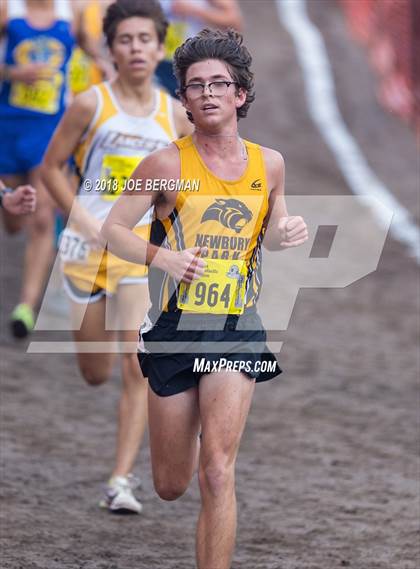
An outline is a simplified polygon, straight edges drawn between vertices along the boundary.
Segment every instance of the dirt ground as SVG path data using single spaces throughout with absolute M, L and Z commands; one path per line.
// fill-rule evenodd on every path
M 284 343 L 279 359 L 286 372 L 278 380 L 258 386 L 237 465 L 239 528 L 233 569 L 414 569 L 419 566 L 418 351 L 418 269 L 400 244 L 388 239 L 376 272 L 343 289 L 302 289 L 288 330 L 279 337 Z M 137 468 L 143 479 L 144 516 L 136 517 L 112 516 L 96 507 L 113 458 L 116 408 L 119 386 L 118 373 L 105 388 L 87 388 L 79 377 L 73 355 L 28 355 L 25 343 L 14 343 L 7 330 L 7 315 L 17 299 L 21 270 L 22 239 L 1 235 L 1 511 L 2 569 L 192 569 L 194 565 L 194 527 L 199 505 L 197 482 L 180 501 L 165 504 L 152 490 L 148 447 L 142 449 Z M 288 192 L 292 194 L 349 194 L 331 154 L 319 136 L 306 111 L 302 79 L 291 40 L 280 25 L 272 2 L 262 0 L 242 2 L 247 26 L 247 44 L 254 54 L 258 96 L 247 120 L 241 126 L 242 135 L 280 150 L 286 158 Z M 336 2 L 310 2 L 311 17 L 323 31 L 333 65 L 341 112 L 374 170 L 418 220 L 418 163 L 414 135 L 403 125 L 380 109 L 375 102 L 373 81 L 361 49 L 351 43 Z M 264 285 L 281 291 L 281 283 L 268 281 Z M 58 335 L 45 333 L 41 337 L 55 339 Z

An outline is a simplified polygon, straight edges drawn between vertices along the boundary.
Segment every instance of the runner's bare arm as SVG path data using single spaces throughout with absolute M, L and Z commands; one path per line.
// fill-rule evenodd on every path
M 7 0 L 0 0 L 0 37 L 4 35 L 6 27 L 7 21 L 7 5 L 6 7 Z
M 180 102 L 174 99 L 173 101 L 174 115 L 174 119 L 177 136 L 180 137 L 186 136 L 190 134 L 194 131 L 194 127 L 187 117 L 185 109 Z
M 209 0 L 209 6 L 198 3 L 191 2 L 190 0 L 174 0 L 171 7 L 173 14 L 185 18 L 191 17 L 213 27 L 227 28 L 232 27 L 239 31 L 243 30 L 243 20 L 239 5 L 237 0 Z
M 135 263 L 152 265 L 163 270 L 175 278 L 189 283 L 203 274 L 205 263 L 198 256 L 202 248 L 198 247 L 178 252 L 174 252 L 154 245 L 136 235 L 132 230 L 140 219 L 144 216 L 151 206 L 163 206 L 172 199 L 173 192 L 166 194 L 163 190 L 153 191 L 146 190 L 148 180 L 165 180 L 178 179 L 180 175 L 180 163 L 178 149 L 173 144 L 166 148 L 155 152 L 143 159 L 131 177 L 132 181 L 113 206 L 102 227 L 101 233 L 111 252 L 122 258 Z
M 74 29 L 77 42 L 79 46 L 89 57 L 93 59 L 96 65 L 100 70 L 105 79 L 111 79 L 115 73 L 114 67 L 107 57 L 104 47 L 103 42 L 95 39 L 92 36 L 89 32 L 85 16 L 86 8 L 89 3 L 84 0 L 79 0 L 79 2 L 72 3 L 75 23 Z
M 86 6 L 85 2 L 73 4 L 74 22 L 74 30 L 76 41 L 86 54 L 95 59 L 100 56 L 100 45 L 95 41 L 93 39 L 86 29 L 84 14 Z
M 89 233 L 91 224 L 95 225 L 91 217 L 74 198 L 74 192 L 65 170 L 69 158 L 71 157 L 94 116 L 97 104 L 97 98 L 95 93 L 92 89 L 77 96 L 62 118 L 49 144 L 42 164 L 41 171 L 42 178 L 49 192 L 66 215 L 72 214 L 72 219 Z M 92 228 L 95 233 L 97 230 Z
M 2 39 L 5 33 L 7 21 L 6 4 L 6 0 L 0 0 L 0 39 Z M 0 63 L 0 82 L 4 80 L 8 80 L 7 73 L 7 68 L 8 66 L 4 63 Z
M 284 189 L 285 169 L 284 160 L 281 154 L 269 148 L 263 148 L 264 159 L 266 168 L 267 180 L 268 187 L 270 188 L 269 203 L 269 210 L 266 218 L 264 224 L 266 228 L 263 244 L 267 250 L 280 250 L 301 245 L 308 239 L 308 233 L 306 225 L 301 216 L 289 216 L 287 210 L 284 194 Z

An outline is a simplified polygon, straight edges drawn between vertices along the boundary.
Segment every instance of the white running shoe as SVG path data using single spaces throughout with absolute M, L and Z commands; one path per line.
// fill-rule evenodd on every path
M 127 477 L 117 476 L 110 479 L 105 490 L 105 498 L 100 503 L 100 507 L 105 508 L 114 513 L 126 514 L 131 513 L 140 514 L 143 508 L 142 504 L 137 500 L 133 494 L 133 490 L 140 486 L 140 480 L 129 474 Z

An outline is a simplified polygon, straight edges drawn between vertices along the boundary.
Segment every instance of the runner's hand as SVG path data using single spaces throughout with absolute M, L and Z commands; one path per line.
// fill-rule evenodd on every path
M 23 82 L 28 84 L 32 84 L 39 80 L 46 79 L 50 79 L 54 73 L 51 67 L 43 63 L 32 63 L 30 64 L 20 65 L 11 67 L 9 73 L 10 80 L 13 81 Z
M 206 262 L 198 256 L 207 248 L 198 247 L 194 247 L 177 252 L 168 251 L 164 263 L 163 269 L 178 281 L 189 284 L 203 275 Z
M 3 198 L 3 205 L 5 210 L 14 215 L 22 215 L 29 214 L 35 211 L 36 201 L 36 191 L 31 185 L 24 185 L 17 188 L 11 193 L 5 194 Z M 5 187 L 2 183 L 0 187 Z
M 113 64 L 107 59 L 101 56 L 96 59 L 95 62 L 101 73 L 104 81 L 110 81 L 116 78 L 117 72 Z
M 301 216 L 289 216 L 280 218 L 278 226 L 280 234 L 280 246 L 286 248 L 296 247 L 304 243 L 308 238 L 308 232 L 306 224 Z
M 97 219 L 89 214 L 86 210 L 83 210 L 83 213 L 77 217 L 77 221 L 76 222 L 81 232 L 92 249 L 100 249 L 104 247 L 105 243 L 103 238 L 100 233 L 102 225 L 102 222 Z

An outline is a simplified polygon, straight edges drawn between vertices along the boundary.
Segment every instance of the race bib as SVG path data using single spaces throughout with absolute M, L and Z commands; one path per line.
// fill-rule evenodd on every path
M 106 154 L 103 158 L 101 172 L 100 188 L 102 198 L 107 201 L 114 200 L 120 195 L 124 188 L 127 180 L 131 177 L 132 173 L 140 162 L 143 157 L 122 156 Z
M 242 314 L 244 310 L 247 272 L 245 262 L 238 260 L 227 260 L 205 259 L 207 264 L 204 275 L 190 284 L 180 283 L 177 307 L 183 310 L 202 313 L 223 314 Z
M 61 89 L 63 82 L 63 74 L 60 72 L 54 72 L 50 79 L 45 79 L 39 80 L 30 85 L 22 82 L 13 82 L 11 88 L 9 102 L 14 107 L 36 111 L 46 114 L 56 114 L 59 109 Z
M 59 252 L 62 262 L 67 263 L 74 263 L 83 264 L 87 261 L 90 251 L 89 245 L 83 236 L 68 228 L 66 228 L 61 235 L 59 245 Z

